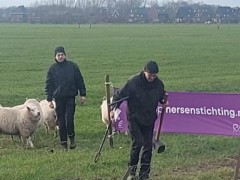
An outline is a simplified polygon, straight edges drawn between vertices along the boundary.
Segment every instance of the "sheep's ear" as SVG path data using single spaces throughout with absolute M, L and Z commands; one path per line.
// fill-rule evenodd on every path
M 30 107 L 27 106 L 28 111 L 32 110 L 30 108 Z
M 42 101 L 38 98 L 35 99 L 39 102 Z
M 103 101 L 106 100 L 106 96 L 103 96 Z
M 27 96 L 25 99 L 26 100 L 28 100 Z

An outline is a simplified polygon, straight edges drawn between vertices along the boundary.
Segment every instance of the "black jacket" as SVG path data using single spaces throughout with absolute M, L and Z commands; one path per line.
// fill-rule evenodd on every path
M 145 77 L 144 72 L 140 72 L 142 73 L 136 75 L 129 79 L 125 85 L 120 91 L 120 92 L 114 95 L 113 98 L 113 102 L 121 99 L 127 96 L 130 98 L 127 101 L 128 106 L 127 107 L 127 117 L 129 121 L 135 121 L 140 125 L 145 126 L 149 126 L 153 125 L 157 117 L 156 109 L 158 105 L 158 102 L 163 103 L 165 96 L 164 84 L 163 83 L 159 78 L 155 78 L 153 82 L 148 82 Z M 119 102 L 116 107 L 120 106 L 121 102 Z
M 58 99 L 74 97 L 78 94 L 78 90 L 79 91 L 81 96 L 86 96 L 86 90 L 84 80 L 82 76 L 78 66 L 73 62 L 65 59 L 63 62 L 59 62 L 55 60 L 57 62 L 50 66 L 50 67 L 47 73 L 46 84 L 45 90 L 48 102 L 49 100 L 50 102 L 53 98 Z

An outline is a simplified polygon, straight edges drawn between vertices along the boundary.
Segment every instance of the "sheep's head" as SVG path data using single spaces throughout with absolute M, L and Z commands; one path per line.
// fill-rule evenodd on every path
M 32 121 L 39 121 L 41 117 L 40 110 L 36 107 L 38 106 L 32 105 L 28 105 L 27 108 Z

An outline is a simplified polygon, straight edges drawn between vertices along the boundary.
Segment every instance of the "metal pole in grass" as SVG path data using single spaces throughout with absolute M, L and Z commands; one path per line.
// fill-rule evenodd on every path
M 109 130 L 109 129 L 112 125 L 112 123 L 109 123 L 104 135 L 104 136 L 100 145 L 100 147 L 98 151 L 95 156 L 94 162 L 96 163 L 98 161 L 101 154 L 102 149 L 105 141 L 107 137 Z
M 109 123 L 108 126 L 108 139 L 111 147 L 113 147 L 113 143 L 112 130 L 112 122 L 110 116 L 110 105 L 109 107 L 110 101 L 110 87 L 111 83 L 109 79 L 109 75 L 106 75 L 105 78 L 105 89 L 107 104 L 107 110 Z
M 127 180 L 128 177 L 133 168 L 133 166 L 129 166 L 127 170 L 123 176 L 121 180 Z
M 165 107 L 162 107 L 162 110 L 160 119 L 159 126 L 155 135 L 153 143 L 153 148 L 157 151 L 155 152 L 160 153 L 164 152 L 165 148 L 165 146 L 159 139 L 162 125 L 163 119 L 165 112 Z
M 240 163 L 240 150 L 239 150 L 237 158 L 237 162 L 235 170 L 234 180 L 238 180 L 239 175 Z
M 98 160 L 101 154 L 101 151 L 103 147 L 105 141 L 108 135 L 108 139 L 111 147 L 113 147 L 113 143 L 112 130 L 112 122 L 110 118 L 110 85 L 111 83 L 109 79 L 109 75 L 106 75 L 105 78 L 105 89 L 107 105 L 107 110 L 109 123 L 106 130 L 99 149 L 95 157 L 94 162 L 96 163 Z
M 110 120 L 106 130 L 104 136 L 100 145 L 99 151 L 97 153 L 95 157 L 95 160 L 93 161 L 97 162 L 101 154 L 101 151 L 103 147 L 105 141 L 109 132 L 109 128 L 112 128 L 112 121 Z M 108 108 L 109 108 L 114 105 L 118 103 L 128 99 L 130 97 L 126 96 L 128 97 L 125 97 L 117 101 L 113 102 L 109 104 L 108 103 Z
M 159 125 L 156 133 L 154 138 L 153 145 L 153 146 L 157 153 L 161 153 L 164 152 L 165 148 L 165 145 L 159 140 L 160 138 L 160 134 L 162 126 L 164 114 L 165 114 L 166 107 L 163 104 L 162 108 L 162 112 L 161 113 Z M 168 94 L 166 94 L 166 102 L 168 98 Z

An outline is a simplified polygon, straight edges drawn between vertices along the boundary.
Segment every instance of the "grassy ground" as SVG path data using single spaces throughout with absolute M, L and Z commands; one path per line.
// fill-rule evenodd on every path
M 130 76 L 140 71 L 148 59 L 154 59 L 158 62 L 160 69 L 160 75 L 168 91 L 215 92 L 239 92 L 240 86 L 239 76 L 240 68 L 239 59 L 240 55 L 239 46 L 240 42 L 239 25 L 221 25 L 219 31 L 216 25 L 131 25 L 127 24 L 119 25 L 93 25 L 91 29 L 86 25 L 80 28 L 76 25 L 38 25 L 16 24 L 0 24 L 0 103 L 4 106 L 12 106 L 23 103 L 26 97 L 44 99 L 44 83 L 47 69 L 53 63 L 54 47 L 61 45 L 65 47 L 68 58 L 73 60 L 79 65 L 87 86 L 87 106 L 77 106 L 75 119 L 77 144 L 77 149 L 67 152 L 62 152 L 57 139 L 50 135 L 45 133 L 44 129 L 39 129 L 33 142 L 37 148 L 28 150 L 15 137 L 13 142 L 10 137 L 5 135 L 0 135 L 0 179 L 19 180 L 19 179 L 30 180 L 60 179 L 107 180 L 120 179 L 126 169 L 129 154 L 130 138 L 122 134 L 114 136 L 114 148 L 110 148 L 107 141 L 104 147 L 99 162 L 94 163 L 94 158 L 100 144 L 105 131 L 105 126 L 101 123 L 99 106 L 104 95 L 104 81 L 106 73 L 110 75 L 110 79 L 115 86 L 121 87 Z M 236 162 L 236 158 L 239 148 L 239 140 L 234 137 L 193 135 L 181 134 L 163 134 L 162 139 L 166 145 L 166 151 L 162 154 L 153 154 L 151 177 L 155 180 L 161 179 L 172 180 L 200 179 L 224 180 L 233 178 Z

